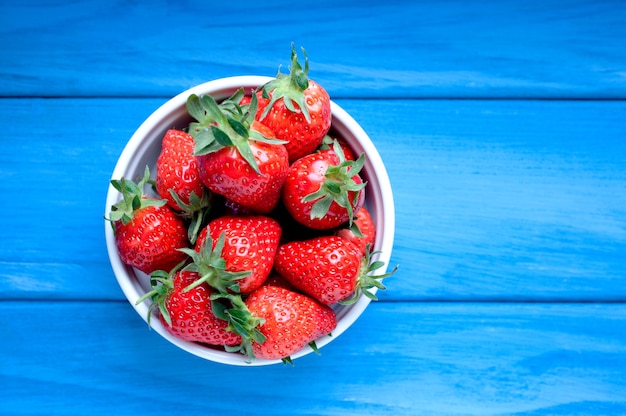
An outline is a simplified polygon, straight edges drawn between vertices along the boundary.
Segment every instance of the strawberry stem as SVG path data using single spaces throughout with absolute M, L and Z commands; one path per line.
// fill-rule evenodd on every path
M 285 106 L 291 112 L 297 112 L 294 103 L 298 106 L 305 118 L 307 123 L 311 123 L 310 115 L 306 105 L 304 92 L 309 86 L 308 74 L 309 68 L 309 61 L 305 49 L 301 47 L 305 61 L 305 65 L 304 70 L 298 61 L 298 56 L 294 44 L 292 43 L 290 74 L 282 74 L 279 66 L 276 77 L 261 87 L 262 91 L 262 97 L 271 100 L 260 116 L 260 121 L 265 118 L 273 106 L 278 100 L 282 99 Z
M 389 272 L 378 275 L 373 275 L 374 272 L 384 266 L 384 262 L 377 260 L 372 262 L 372 256 L 379 253 L 378 251 L 370 253 L 369 243 L 366 248 L 366 253 L 362 263 L 355 292 L 351 297 L 338 303 L 342 305 L 347 305 L 354 304 L 359 298 L 361 293 L 365 296 L 374 301 L 379 300 L 372 291 L 373 287 L 384 291 L 386 288 L 381 281 L 383 279 L 391 276 L 398 270 L 398 264 Z

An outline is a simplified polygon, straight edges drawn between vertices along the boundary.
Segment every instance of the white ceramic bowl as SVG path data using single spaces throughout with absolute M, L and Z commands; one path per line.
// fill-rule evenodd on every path
M 184 128 L 191 120 L 186 109 L 186 101 L 190 94 L 210 94 L 218 101 L 228 97 L 241 87 L 248 89 L 262 85 L 272 78 L 260 76 L 239 76 L 219 79 L 201 84 L 181 93 L 169 100 L 148 117 L 135 132 L 125 147 L 113 171 L 112 179 L 141 177 L 147 164 L 153 173 L 161 147 L 161 139 L 169 128 Z M 378 258 L 388 266 L 394 239 L 394 203 L 389 178 L 379 153 L 366 133 L 350 115 L 332 101 L 332 129 L 337 137 L 342 137 L 352 147 L 356 154 L 366 153 L 366 162 L 361 175 L 368 183 L 366 191 L 366 205 L 376 223 L 377 233 L 374 250 L 379 251 Z M 121 288 L 129 302 L 143 319 L 147 320 L 149 300 L 136 305 L 136 301 L 150 290 L 149 276 L 123 263 L 119 257 L 111 225 L 105 220 L 105 233 L 108 252 L 113 271 Z M 192 354 L 213 361 L 230 365 L 264 365 L 282 362 L 278 360 L 256 359 L 249 364 L 242 354 L 228 352 L 197 343 L 184 341 L 173 336 L 165 330 L 159 319 L 151 319 L 152 328 L 171 343 Z M 335 306 L 338 324 L 331 337 L 326 336 L 316 341 L 317 347 L 321 348 L 336 338 L 350 327 L 367 307 L 370 300 L 362 295 L 357 302 L 348 306 Z M 120 198 L 119 192 L 109 185 L 104 216 L 109 216 L 110 209 Z M 308 347 L 291 356 L 292 360 L 310 353 L 312 349 Z M 378 270 L 376 274 L 385 272 L 384 268 Z

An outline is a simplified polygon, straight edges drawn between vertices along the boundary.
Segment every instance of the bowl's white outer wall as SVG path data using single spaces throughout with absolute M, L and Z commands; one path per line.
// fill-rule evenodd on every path
M 112 174 L 112 179 L 128 178 L 134 180 L 142 175 L 146 165 L 150 166 L 152 173 L 161 147 L 161 140 L 165 132 L 171 128 L 181 129 L 187 125 L 189 118 L 186 108 L 186 100 L 192 94 L 210 94 L 218 101 L 228 97 L 241 87 L 249 89 L 263 84 L 273 78 L 260 76 L 237 76 L 214 80 L 198 85 L 175 96 L 160 107 L 145 120 L 133 135 L 123 150 Z M 366 203 L 378 227 L 374 250 L 381 252 L 376 257 L 388 266 L 393 245 L 395 227 L 394 202 L 388 175 L 379 153 L 366 133 L 350 115 L 335 103 L 331 102 L 332 118 L 332 130 L 345 139 L 358 155 L 363 152 L 367 155 L 363 172 L 364 180 L 368 181 Z M 123 263 L 118 255 L 111 224 L 105 220 L 105 234 L 108 253 L 114 273 L 122 290 L 130 303 L 143 319 L 147 320 L 149 300 L 136 305 L 136 301 L 149 290 L 149 279 L 146 275 Z M 151 327 L 167 340 L 192 354 L 213 361 L 231 365 L 264 365 L 282 362 L 278 360 L 267 360 L 257 359 L 248 363 L 245 356 L 235 353 L 228 353 L 199 344 L 181 340 L 168 333 L 158 319 L 151 319 Z M 326 335 L 315 342 L 321 348 L 344 332 L 363 312 L 371 301 L 362 295 L 354 305 L 335 307 L 338 324 L 331 337 Z M 104 216 L 109 217 L 110 207 L 120 199 L 119 192 L 109 185 Z M 308 347 L 292 355 L 293 359 L 312 353 L 312 348 Z M 385 267 L 376 272 L 385 273 Z

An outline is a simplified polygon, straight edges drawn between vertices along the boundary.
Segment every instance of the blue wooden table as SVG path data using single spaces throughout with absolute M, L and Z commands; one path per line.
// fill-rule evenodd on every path
M 381 415 L 626 414 L 626 4 L 622 1 L 438 1 L 365 3 L 361 1 L 274 2 L 55 2 L 36 0 L 19 2 L 0 1 L 0 315 L 0 415 L 98 414 Z M 209 80 L 232 75 L 274 75 L 279 64 L 286 65 L 291 43 L 307 48 L 312 76 L 363 126 L 379 149 L 390 175 L 396 207 L 396 236 L 391 262 L 401 267 L 355 325 L 321 352 L 295 360 L 295 366 L 232 367 L 205 361 L 176 348 L 148 328 L 123 295 L 113 275 L 105 249 L 103 219 L 108 182 L 117 159 L 130 136 L 150 113 L 180 91 Z

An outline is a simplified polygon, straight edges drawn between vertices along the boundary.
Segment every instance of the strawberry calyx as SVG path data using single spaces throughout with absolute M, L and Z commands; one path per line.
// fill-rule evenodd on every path
M 364 234 L 361 231 L 359 225 L 355 222 L 358 218 L 357 216 L 353 216 L 351 223 L 349 225 L 348 229 L 353 233 L 355 237 L 360 238 L 364 238 Z
M 353 207 L 357 205 L 360 191 L 366 187 L 366 182 L 358 183 L 352 178 L 359 174 L 365 162 L 365 154 L 362 154 L 356 161 L 346 160 L 342 149 L 336 139 L 333 144 L 333 152 L 339 157 L 339 164 L 329 166 L 325 173 L 325 179 L 318 190 L 303 197 L 302 202 L 306 203 L 316 201 L 311 208 L 310 215 L 312 219 L 321 219 L 326 215 L 333 201 L 347 210 L 349 218 L 349 225 L 352 226 L 354 215 Z M 350 193 L 353 193 L 353 197 L 350 201 Z
M 341 139 L 337 139 L 327 134 L 323 138 L 321 143 L 317 150 L 319 151 L 324 150 L 333 150 L 334 142 L 337 141 L 341 147 L 343 151 L 345 159 L 350 160 L 355 160 L 356 158 L 354 153 L 346 141 Z
M 222 232 L 219 237 L 213 249 L 212 246 L 213 242 L 209 234 L 198 252 L 191 249 L 180 249 L 191 257 L 193 262 L 187 265 L 184 270 L 198 272 L 199 278 L 182 290 L 188 291 L 205 282 L 217 290 L 210 295 L 211 307 L 214 315 L 218 318 L 228 322 L 226 330 L 238 334 L 242 340 L 240 344 L 235 346 L 223 346 L 227 352 L 238 352 L 248 357 L 250 361 L 255 358 L 253 353 L 252 342 L 263 343 L 266 337 L 257 328 L 266 321 L 251 314 L 240 295 L 239 280 L 250 275 L 251 271 L 233 272 L 226 271 L 226 263 L 222 256 L 226 233 Z
M 296 109 L 294 103 L 299 107 L 307 122 L 311 124 L 311 118 L 308 109 L 306 105 L 304 91 L 308 88 L 309 84 L 308 74 L 309 68 L 308 58 L 305 49 L 301 47 L 305 61 L 304 70 L 298 60 L 298 56 L 293 42 L 292 47 L 290 73 L 286 74 L 282 73 L 279 66 L 275 79 L 268 82 L 261 87 L 262 95 L 263 99 L 270 99 L 269 103 L 264 110 L 260 117 L 260 121 L 265 118 L 275 103 L 281 98 L 285 106 L 288 110 L 295 113 Z
M 189 220 L 188 233 L 188 238 L 191 243 L 195 244 L 199 233 L 211 208 L 211 196 L 209 192 L 203 192 L 202 197 L 198 197 L 195 192 L 192 191 L 189 195 L 189 203 L 184 202 L 173 189 L 169 189 L 168 191 L 181 210 L 180 216 L 188 220 Z
M 118 180 L 115 179 L 110 181 L 111 185 L 122 194 L 122 199 L 111 207 L 110 217 L 107 219 L 113 223 L 119 221 L 125 225 L 132 221 L 136 210 L 150 206 L 163 206 L 168 202 L 164 199 L 144 198 L 144 188 L 147 183 L 150 183 L 150 172 L 148 166 L 146 166 L 143 177 L 136 183 L 123 177 Z
M 226 330 L 237 334 L 242 337 L 242 342 L 235 346 L 223 346 L 227 352 L 238 352 L 248 357 L 250 361 L 255 358 L 252 349 L 252 342 L 263 343 L 266 338 L 257 328 L 266 321 L 251 314 L 240 295 L 229 293 L 214 292 L 210 295 L 211 307 L 214 316 L 228 322 Z M 187 261 L 182 261 L 169 272 L 158 270 L 150 274 L 151 285 L 152 289 L 137 300 L 137 305 L 149 298 L 153 300 L 148 309 L 147 321 L 150 326 L 153 308 L 158 308 L 167 325 L 172 326 L 171 317 L 166 305 L 168 297 L 174 289 L 174 275 L 181 270 Z M 197 285 L 193 284 L 183 290 L 186 290 Z
M 361 294 L 369 298 L 370 300 L 377 301 L 378 299 L 371 289 L 376 288 L 384 291 L 386 288 L 381 281 L 385 278 L 389 277 L 397 271 L 399 265 L 397 265 L 389 272 L 382 274 L 375 275 L 374 272 L 384 266 L 384 262 L 378 260 L 372 261 L 372 256 L 379 253 L 380 251 L 372 252 L 368 243 L 366 250 L 365 256 L 364 256 L 357 280 L 357 284 L 353 295 L 347 299 L 339 302 L 342 305 L 347 305 L 354 304 L 359 298 Z
M 336 139 L 335 139 L 328 134 L 324 136 L 320 145 L 317 150 L 332 150 Z
M 226 147 L 235 147 L 239 153 L 253 169 L 257 174 L 261 174 L 248 140 L 254 140 L 272 144 L 283 144 L 287 142 L 277 139 L 264 137 L 262 134 L 251 128 L 258 106 L 256 95 L 252 95 L 250 103 L 240 107 L 239 103 L 245 91 L 241 88 L 230 97 L 219 105 L 212 96 L 205 94 L 199 96 L 192 94 L 188 97 L 186 106 L 189 114 L 197 121 L 190 123 L 188 131 L 195 141 L 194 155 L 198 156 L 214 152 Z
M 157 270 L 150 274 L 151 290 L 146 293 L 135 302 L 136 306 L 149 298 L 153 301 L 148 308 L 147 322 L 150 326 L 152 311 L 157 306 L 161 314 L 168 325 L 172 325 L 171 317 L 167 308 L 166 303 L 168 296 L 174 289 L 173 276 L 185 265 L 186 260 L 176 265 L 171 271 Z
M 265 336 L 258 328 L 265 323 L 265 319 L 254 316 L 250 311 L 239 294 L 214 292 L 210 297 L 213 313 L 218 318 L 228 322 L 227 330 L 236 333 L 241 337 L 242 341 L 239 345 L 233 346 L 225 346 L 226 352 L 238 352 L 248 357 L 250 362 L 255 358 L 252 347 L 253 342 L 261 344 L 267 340 Z M 226 306 L 230 304 L 231 307 Z
M 198 251 L 187 248 L 178 249 L 185 253 L 191 258 L 192 262 L 185 267 L 185 270 L 198 273 L 199 278 L 182 290 L 184 293 L 205 282 L 218 291 L 224 293 L 240 293 L 240 288 L 238 280 L 242 279 L 251 275 L 250 271 L 231 272 L 226 270 L 226 262 L 222 256 L 222 252 L 225 244 L 225 239 L 226 233 L 222 232 L 216 242 L 214 248 L 212 238 L 208 235 Z
M 294 364 L 293 360 L 291 356 L 281 357 L 281 362 L 285 365 L 289 365 L 294 366 Z M 322 355 L 315 341 L 312 341 L 308 343 L 309 347 L 318 355 Z M 332 334 L 328 334 L 329 336 Z

